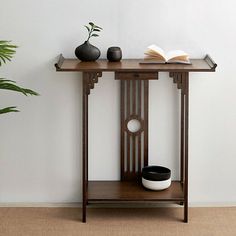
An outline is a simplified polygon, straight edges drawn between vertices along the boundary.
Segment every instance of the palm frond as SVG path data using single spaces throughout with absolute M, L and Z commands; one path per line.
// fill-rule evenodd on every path
M 2 78 L 0 78 L 0 84 L 5 82 L 9 82 L 16 83 L 16 81 L 6 79 Z
M 0 110 L 0 114 L 3 114 L 11 112 L 19 112 L 19 110 L 17 110 L 15 106 L 11 106 L 13 107 L 8 107 L 1 109 Z
M 0 78 L 0 89 L 15 91 L 23 94 L 26 96 L 29 95 L 37 95 L 35 96 L 39 95 L 38 93 L 30 89 L 21 87 L 15 84 L 15 81 L 4 79 Z
M 28 95 L 40 96 L 38 95 L 40 94 L 30 89 L 24 88 L 20 88 Z
M 1 67 L 2 63 L 6 63 L 7 61 L 11 61 L 11 59 L 15 53 L 16 51 L 14 50 L 18 47 L 16 45 L 12 45 L 11 42 L 12 41 L 0 40 L 0 65 Z
M 2 78 L 0 78 L 0 89 L 7 90 L 9 90 L 21 93 L 25 95 L 25 96 L 30 95 L 39 95 L 38 93 L 30 89 L 21 87 L 17 85 L 15 81 L 10 80 Z M 11 61 L 11 59 L 15 53 L 16 51 L 14 50 L 18 47 L 16 46 L 11 44 L 11 41 L 1 40 L 0 41 L 0 65 L 1 67 L 2 63 L 6 63 L 7 61 Z M 12 107 L 8 107 L 1 109 L 0 110 L 0 114 L 3 114 L 11 112 L 18 112 L 20 111 L 16 109 L 16 106 L 10 106 Z

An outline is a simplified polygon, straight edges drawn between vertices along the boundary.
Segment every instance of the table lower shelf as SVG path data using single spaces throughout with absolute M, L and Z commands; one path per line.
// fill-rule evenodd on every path
M 140 183 L 140 185 L 135 182 L 121 181 L 88 181 L 88 202 L 97 201 L 154 201 L 184 201 L 184 193 L 182 185 L 180 181 L 172 181 L 171 185 L 168 189 L 161 191 L 153 191 L 145 189 Z

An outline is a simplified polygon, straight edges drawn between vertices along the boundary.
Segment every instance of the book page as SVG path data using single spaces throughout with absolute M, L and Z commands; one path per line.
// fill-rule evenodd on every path
M 155 54 L 152 54 L 148 53 L 150 54 L 145 53 L 146 55 L 144 58 L 144 60 L 156 60 L 165 62 L 165 60 L 161 55 L 157 54 L 153 55 Z
M 182 58 L 185 62 L 188 58 L 188 54 L 181 50 L 173 50 L 175 51 L 171 51 L 166 54 L 166 60 L 168 61 L 172 59 L 177 59 L 177 57 L 180 61 Z
M 163 58 L 163 60 L 166 60 L 165 54 L 164 50 L 157 46 L 153 44 L 154 45 L 150 45 L 148 48 L 147 52 L 145 54 L 150 56 L 152 57 L 156 57 L 154 56 L 161 58 Z

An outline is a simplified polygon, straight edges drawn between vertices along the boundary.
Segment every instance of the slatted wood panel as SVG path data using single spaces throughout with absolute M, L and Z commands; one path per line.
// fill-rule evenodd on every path
M 136 80 L 135 73 L 129 73 L 129 78 L 133 76 L 135 78 L 128 80 L 124 80 L 125 75 L 127 78 L 127 73 L 117 73 L 115 78 L 120 80 L 121 88 L 120 98 L 121 124 L 120 132 L 121 140 L 120 138 L 121 156 L 121 180 L 125 181 L 130 180 L 140 180 L 141 172 L 142 167 L 148 165 L 148 87 L 149 83 L 148 80 L 142 80 L 142 77 Z M 127 126 L 128 122 L 133 119 L 138 120 L 141 126 L 137 132 L 131 132 Z M 157 80 L 157 73 L 155 77 Z

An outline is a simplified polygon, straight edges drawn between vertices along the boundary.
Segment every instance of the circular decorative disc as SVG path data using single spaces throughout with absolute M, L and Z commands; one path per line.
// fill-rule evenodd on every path
M 131 119 L 127 124 L 127 128 L 130 132 L 134 133 L 138 132 L 141 128 L 141 124 L 139 120 L 135 119 Z

